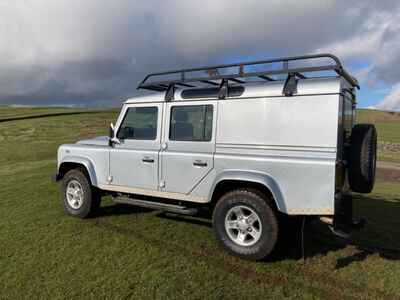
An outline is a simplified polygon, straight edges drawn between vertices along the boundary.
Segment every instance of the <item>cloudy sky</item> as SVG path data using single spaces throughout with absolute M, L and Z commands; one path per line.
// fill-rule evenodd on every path
M 374 106 L 381 109 L 400 110 L 400 0 L 361 0 L 357 1 L 327 0 L 286 0 L 111 0 L 0 0 L 0 104 L 51 105 L 79 104 L 92 105 L 119 105 L 123 99 L 137 94 L 136 86 L 146 73 L 173 68 L 202 66 L 213 63 L 223 63 L 322 52 L 330 52 L 339 56 L 344 62 L 346 67 L 361 81 L 362 89 L 359 94 L 359 104 L 363 107 Z

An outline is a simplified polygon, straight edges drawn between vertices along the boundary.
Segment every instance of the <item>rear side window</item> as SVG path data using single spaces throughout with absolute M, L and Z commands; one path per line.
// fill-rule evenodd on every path
M 169 139 L 179 141 L 210 141 L 212 137 L 213 108 L 212 105 L 197 105 L 193 106 L 175 106 L 171 108 L 171 114 Z
M 118 132 L 117 137 L 120 139 L 149 140 L 155 140 L 157 135 L 157 123 L 158 107 L 132 107 L 127 110 L 122 123 Z

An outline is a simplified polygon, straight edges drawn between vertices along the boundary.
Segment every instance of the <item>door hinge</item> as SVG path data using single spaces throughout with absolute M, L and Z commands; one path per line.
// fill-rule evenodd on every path
M 165 188 L 165 181 L 163 180 L 161 180 L 159 184 L 160 189 L 161 188 Z
M 108 183 L 110 184 L 113 180 L 113 176 L 111 175 L 109 175 L 107 179 Z

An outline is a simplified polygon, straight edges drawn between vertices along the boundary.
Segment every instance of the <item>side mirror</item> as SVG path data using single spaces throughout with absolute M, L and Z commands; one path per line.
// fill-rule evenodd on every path
M 113 123 L 110 124 L 109 133 L 109 146 L 113 146 L 115 144 L 120 144 L 119 138 L 115 137 L 115 127 Z
M 115 128 L 113 123 L 111 123 L 109 129 L 109 136 L 110 140 L 114 138 L 114 132 Z

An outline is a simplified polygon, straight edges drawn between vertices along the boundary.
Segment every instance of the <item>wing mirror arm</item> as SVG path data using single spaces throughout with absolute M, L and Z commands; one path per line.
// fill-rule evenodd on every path
M 109 133 L 109 146 L 112 146 L 116 144 L 121 144 L 120 140 L 115 136 L 115 127 L 113 123 L 110 124 Z

